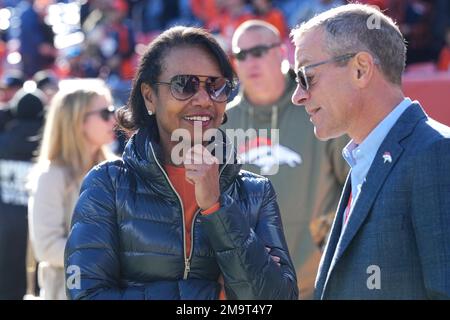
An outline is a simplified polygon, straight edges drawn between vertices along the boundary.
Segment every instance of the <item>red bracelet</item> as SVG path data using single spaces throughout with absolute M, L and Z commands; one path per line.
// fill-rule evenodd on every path
M 209 208 L 205 210 L 202 210 L 202 214 L 205 215 L 211 214 L 219 210 L 220 208 L 220 202 L 216 202 L 214 205 Z

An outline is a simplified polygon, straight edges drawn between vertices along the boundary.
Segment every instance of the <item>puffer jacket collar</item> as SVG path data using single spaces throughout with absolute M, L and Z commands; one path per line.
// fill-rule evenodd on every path
M 159 142 L 159 138 L 158 129 L 155 120 L 153 116 L 148 126 L 140 129 L 131 137 L 126 146 L 123 155 L 123 159 L 125 163 L 136 171 L 140 176 L 144 178 L 153 191 L 165 197 L 169 197 L 172 201 L 177 198 L 170 184 L 163 168 L 162 153 L 162 148 Z M 222 193 L 225 192 L 240 171 L 242 165 L 238 163 L 234 146 L 228 149 L 232 151 L 227 155 L 225 151 L 223 152 L 224 158 L 219 166 L 220 176 L 220 188 Z M 224 148 L 231 143 L 227 138 L 224 132 L 222 131 L 224 139 Z

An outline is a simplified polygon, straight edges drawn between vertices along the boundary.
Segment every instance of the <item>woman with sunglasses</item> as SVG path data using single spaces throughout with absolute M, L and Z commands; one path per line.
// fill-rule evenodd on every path
M 80 88 L 68 92 L 60 91 L 52 101 L 46 120 L 42 142 L 37 163 L 30 177 L 31 196 L 29 200 L 29 220 L 30 238 L 39 266 L 38 276 L 41 289 L 41 297 L 45 299 L 65 299 L 64 249 L 69 231 L 72 212 L 79 194 L 81 181 L 85 174 L 95 165 L 111 157 L 106 145 L 114 141 L 115 136 L 114 129 L 115 124 L 114 109 L 111 105 L 111 95 L 108 89 L 100 82 L 96 88 L 82 88 L 84 80 L 80 80 Z
M 224 120 L 225 106 L 233 88 L 234 73 L 225 53 L 210 34 L 198 28 L 174 27 L 162 33 L 149 46 L 136 73 L 128 105 L 117 113 L 119 124 L 127 130 L 134 132 L 125 149 L 122 160 L 104 163 L 88 174 L 82 186 L 80 198 L 75 209 L 71 231 L 65 253 L 65 261 L 68 297 L 74 299 L 297 299 L 298 292 L 295 273 L 287 248 L 274 191 L 267 179 L 241 170 L 231 151 L 222 157 L 207 148 L 214 140 L 214 145 L 229 147 L 230 143 L 217 129 Z M 188 147 L 178 154 L 179 141 L 172 139 L 177 131 L 188 135 Z M 193 132 L 197 130 L 215 132 L 214 139 L 197 142 Z

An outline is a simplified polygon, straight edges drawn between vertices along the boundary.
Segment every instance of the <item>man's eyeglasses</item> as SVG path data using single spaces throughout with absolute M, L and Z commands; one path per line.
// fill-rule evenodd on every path
M 249 54 L 254 57 L 258 58 L 264 55 L 271 49 L 275 47 L 277 47 L 281 45 L 281 43 L 273 43 L 275 44 L 267 45 L 260 45 L 247 49 L 242 50 L 235 52 L 234 51 L 234 56 L 237 60 L 242 61 L 246 59 Z
M 115 107 L 113 106 L 109 106 L 102 109 L 91 111 L 86 113 L 85 117 L 87 118 L 89 116 L 93 114 L 99 114 L 100 118 L 105 121 L 105 122 L 110 120 L 110 118 L 114 116 L 115 112 Z
M 189 99 L 195 95 L 200 89 L 200 83 L 204 83 L 206 91 L 212 100 L 216 102 L 226 102 L 228 99 L 234 87 L 234 83 L 226 78 L 196 75 L 176 75 L 170 79 L 170 82 L 155 82 L 155 84 L 160 85 L 160 84 L 169 85 L 172 96 L 179 101 L 184 101 Z M 206 80 L 201 81 L 199 77 L 206 78 Z
M 297 73 L 296 77 L 296 81 L 304 91 L 308 91 L 310 87 L 310 82 L 311 78 L 306 75 L 307 68 L 308 69 L 310 69 L 324 64 L 346 60 L 351 58 L 355 56 L 357 54 L 355 53 L 350 53 L 338 56 L 337 56 L 327 60 L 312 64 L 305 66 L 300 67 Z

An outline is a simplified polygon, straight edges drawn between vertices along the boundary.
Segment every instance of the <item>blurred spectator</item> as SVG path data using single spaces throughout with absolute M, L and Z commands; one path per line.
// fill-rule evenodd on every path
M 101 17 L 101 12 L 102 12 L 107 9 L 107 8 L 109 4 L 108 3 L 112 0 L 86 0 L 82 1 L 78 1 L 81 2 L 80 11 L 80 27 L 81 29 L 88 19 L 93 19 L 95 17 Z M 140 2 L 146 1 L 148 0 L 137 0 Z
M 0 81 L 0 109 L 4 109 L 8 103 L 18 90 L 22 88 L 24 81 L 25 83 L 25 78 L 22 72 L 18 70 L 13 70 L 6 72 L 3 76 Z
M 448 14 L 448 10 L 449 4 L 447 0 L 399 0 L 389 2 L 390 9 L 388 13 L 397 22 L 408 44 L 407 58 L 406 63 L 409 64 L 431 61 L 436 62 L 440 52 L 445 42 L 445 31 L 449 19 Z
M 230 51 L 231 45 L 231 39 L 234 32 L 237 27 L 242 23 L 247 20 L 252 19 L 253 15 L 252 16 L 251 8 L 247 6 L 246 1 L 242 0 L 218 0 L 216 1 L 218 8 L 219 14 L 218 18 L 210 27 L 212 28 L 212 32 L 218 31 L 220 35 L 221 39 L 220 38 L 221 44 L 225 51 Z
M 85 36 L 85 40 L 82 44 L 68 48 L 67 57 L 68 68 L 65 71 L 69 77 L 82 78 L 94 78 L 102 76 L 104 79 L 108 74 L 109 68 L 105 67 L 105 62 L 102 50 L 108 53 L 115 51 L 117 45 L 114 39 L 103 42 L 106 38 L 104 28 L 111 3 L 105 0 L 93 0 L 88 2 L 89 6 L 87 15 L 84 19 L 81 25 L 82 31 Z M 103 75 L 100 75 L 101 69 L 105 71 Z
M 404 20 L 401 26 L 401 30 L 403 33 L 408 44 L 407 59 L 407 64 L 433 60 L 429 46 L 432 33 L 431 34 L 432 4 L 421 0 L 412 0 L 406 4 Z
M 74 46 L 67 49 L 65 55 L 66 63 L 62 65 L 61 71 L 61 78 L 94 78 L 99 76 L 100 70 L 102 66 L 102 59 L 97 45 L 93 43 L 88 39 L 83 46 Z
M 435 41 L 434 46 L 438 53 L 437 59 L 433 61 L 439 63 L 440 55 L 441 51 L 446 47 L 448 48 L 450 43 L 449 39 L 450 25 L 450 1 L 446 0 L 435 0 L 435 5 L 433 21 L 433 26 L 432 28 L 434 36 Z
M 450 26 L 447 30 L 446 37 L 446 44 L 442 50 L 441 50 L 437 66 L 438 70 L 443 71 L 450 71 Z
M 283 1 L 278 1 L 279 5 L 282 9 L 285 15 L 287 22 L 289 28 L 292 28 L 311 18 L 315 15 L 322 12 L 337 6 L 344 4 L 345 0 L 287 0 Z
M 190 0 L 192 11 L 195 17 L 203 24 L 206 29 L 213 31 L 217 31 L 218 26 L 216 24 L 219 14 L 219 9 L 216 3 L 218 0 Z
M 7 49 L 6 42 L 6 32 L 0 29 L 0 75 L 3 74 L 5 60 L 6 58 Z
M 201 22 L 195 17 L 192 11 L 191 4 L 191 0 L 175 0 L 173 1 L 163 1 L 167 3 L 173 2 L 172 7 L 174 9 L 171 15 L 165 15 L 169 16 L 164 28 L 165 29 L 178 25 L 193 26 L 202 26 Z M 168 7 L 170 8 L 165 8 L 170 10 L 172 8 Z
M 100 48 L 106 63 L 108 69 L 107 74 L 109 75 L 113 74 L 123 79 L 132 79 L 134 72 L 134 67 L 132 59 L 134 54 L 135 40 L 131 24 L 127 18 L 128 8 L 127 2 L 124 0 L 113 0 L 110 4 L 106 13 L 105 22 L 103 26 L 104 30 L 103 38 L 101 39 Z
M 58 90 L 58 83 L 59 81 L 55 74 L 50 70 L 42 70 L 38 72 L 33 76 L 33 80 L 36 84 L 38 89 L 40 89 L 45 94 L 47 99 L 47 103 L 50 103 L 53 97 L 56 93 Z
M 37 165 L 30 176 L 31 196 L 29 200 L 29 214 L 30 238 L 39 263 L 39 282 L 41 289 L 41 298 L 55 300 L 66 299 L 63 263 L 64 249 L 70 226 L 72 212 L 79 193 L 81 180 L 88 171 L 96 164 L 108 158 L 110 153 L 106 149 L 105 144 L 111 143 L 114 139 L 114 132 L 115 118 L 110 94 L 106 87 L 97 86 L 92 88 L 77 89 L 69 92 L 62 91 L 57 94 L 51 105 L 46 122 Z
M 103 79 L 113 76 L 128 80 L 132 78 L 134 70 L 133 58 L 135 43 L 134 33 L 130 22 L 127 18 L 128 12 L 128 3 L 124 0 L 115 0 L 101 5 L 101 9 L 98 8 L 91 12 L 89 16 L 84 23 L 83 28 L 86 35 L 86 40 L 83 47 L 72 53 L 71 59 L 69 59 L 71 74 L 74 75 L 88 77 L 100 77 Z
M 39 134 L 44 118 L 44 94 L 39 90 L 28 92 L 21 88 L 11 100 L 11 113 L 13 118 L 7 124 L 4 131 L 0 133 L 0 187 L 0 299 L 22 299 L 26 292 L 26 259 L 28 231 L 27 216 L 27 207 L 28 195 L 25 185 L 27 176 L 32 165 L 31 161 L 38 146 L 39 140 Z
M 200 25 L 202 20 L 195 16 L 192 10 L 190 0 L 153 0 L 151 1 L 139 1 L 133 8 L 132 16 L 135 29 L 145 33 L 159 32 L 174 25 Z
M 164 0 L 153 0 L 151 1 L 141 1 L 141 5 L 140 8 L 142 20 L 141 30 L 145 33 L 157 31 L 159 32 L 163 28 L 164 22 L 162 19 L 163 15 L 164 7 Z
M 106 10 L 107 10 L 109 6 L 109 2 L 106 0 L 90 0 L 80 8 L 80 27 L 87 33 L 93 30 L 98 23 L 104 18 L 104 14 Z
M 272 0 L 252 0 L 251 3 L 252 3 L 255 16 L 254 18 L 266 21 L 276 27 L 280 33 L 281 38 L 284 39 L 288 37 L 288 32 L 286 23 L 285 18 L 281 10 L 277 9 L 278 8 L 273 7 Z
M 37 0 L 33 1 L 29 1 L 20 17 L 20 46 L 19 50 L 22 60 L 23 71 L 27 77 L 31 77 L 39 70 L 52 68 L 54 64 L 57 53 L 53 43 L 54 35 L 52 28 L 45 21 L 45 17 L 47 13 L 48 6 L 54 2 L 51 0 Z
M 305 110 L 292 104 L 291 97 L 296 87 L 295 76 L 292 70 L 281 70 L 286 53 L 277 29 L 265 22 L 257 20 L 250 20 L 238 27 L 232 40 L 236 70 L 241 82 L 240 92 L 227 107 L 228 121 L 222 128 L 250 130 L 269 129 L 268 139 L 260 136 L 248 137 L 248 142 L 237 147 L 245 169 L 260 174 L 267 175 L 276 190 L 287 243 L 299 279 L 300 295 L 301 299 L 311 299 L 317 270 L 321 254 L 320 249 L 324 244 L 335 214 L 341 190 L 344 184 L 348 169 L 341 152 L 348 140 L 344 137 L 323 142 L 315 138 L 313 127 Z M 277 137 L 272 136 L 272 130 L 279 130 Z

